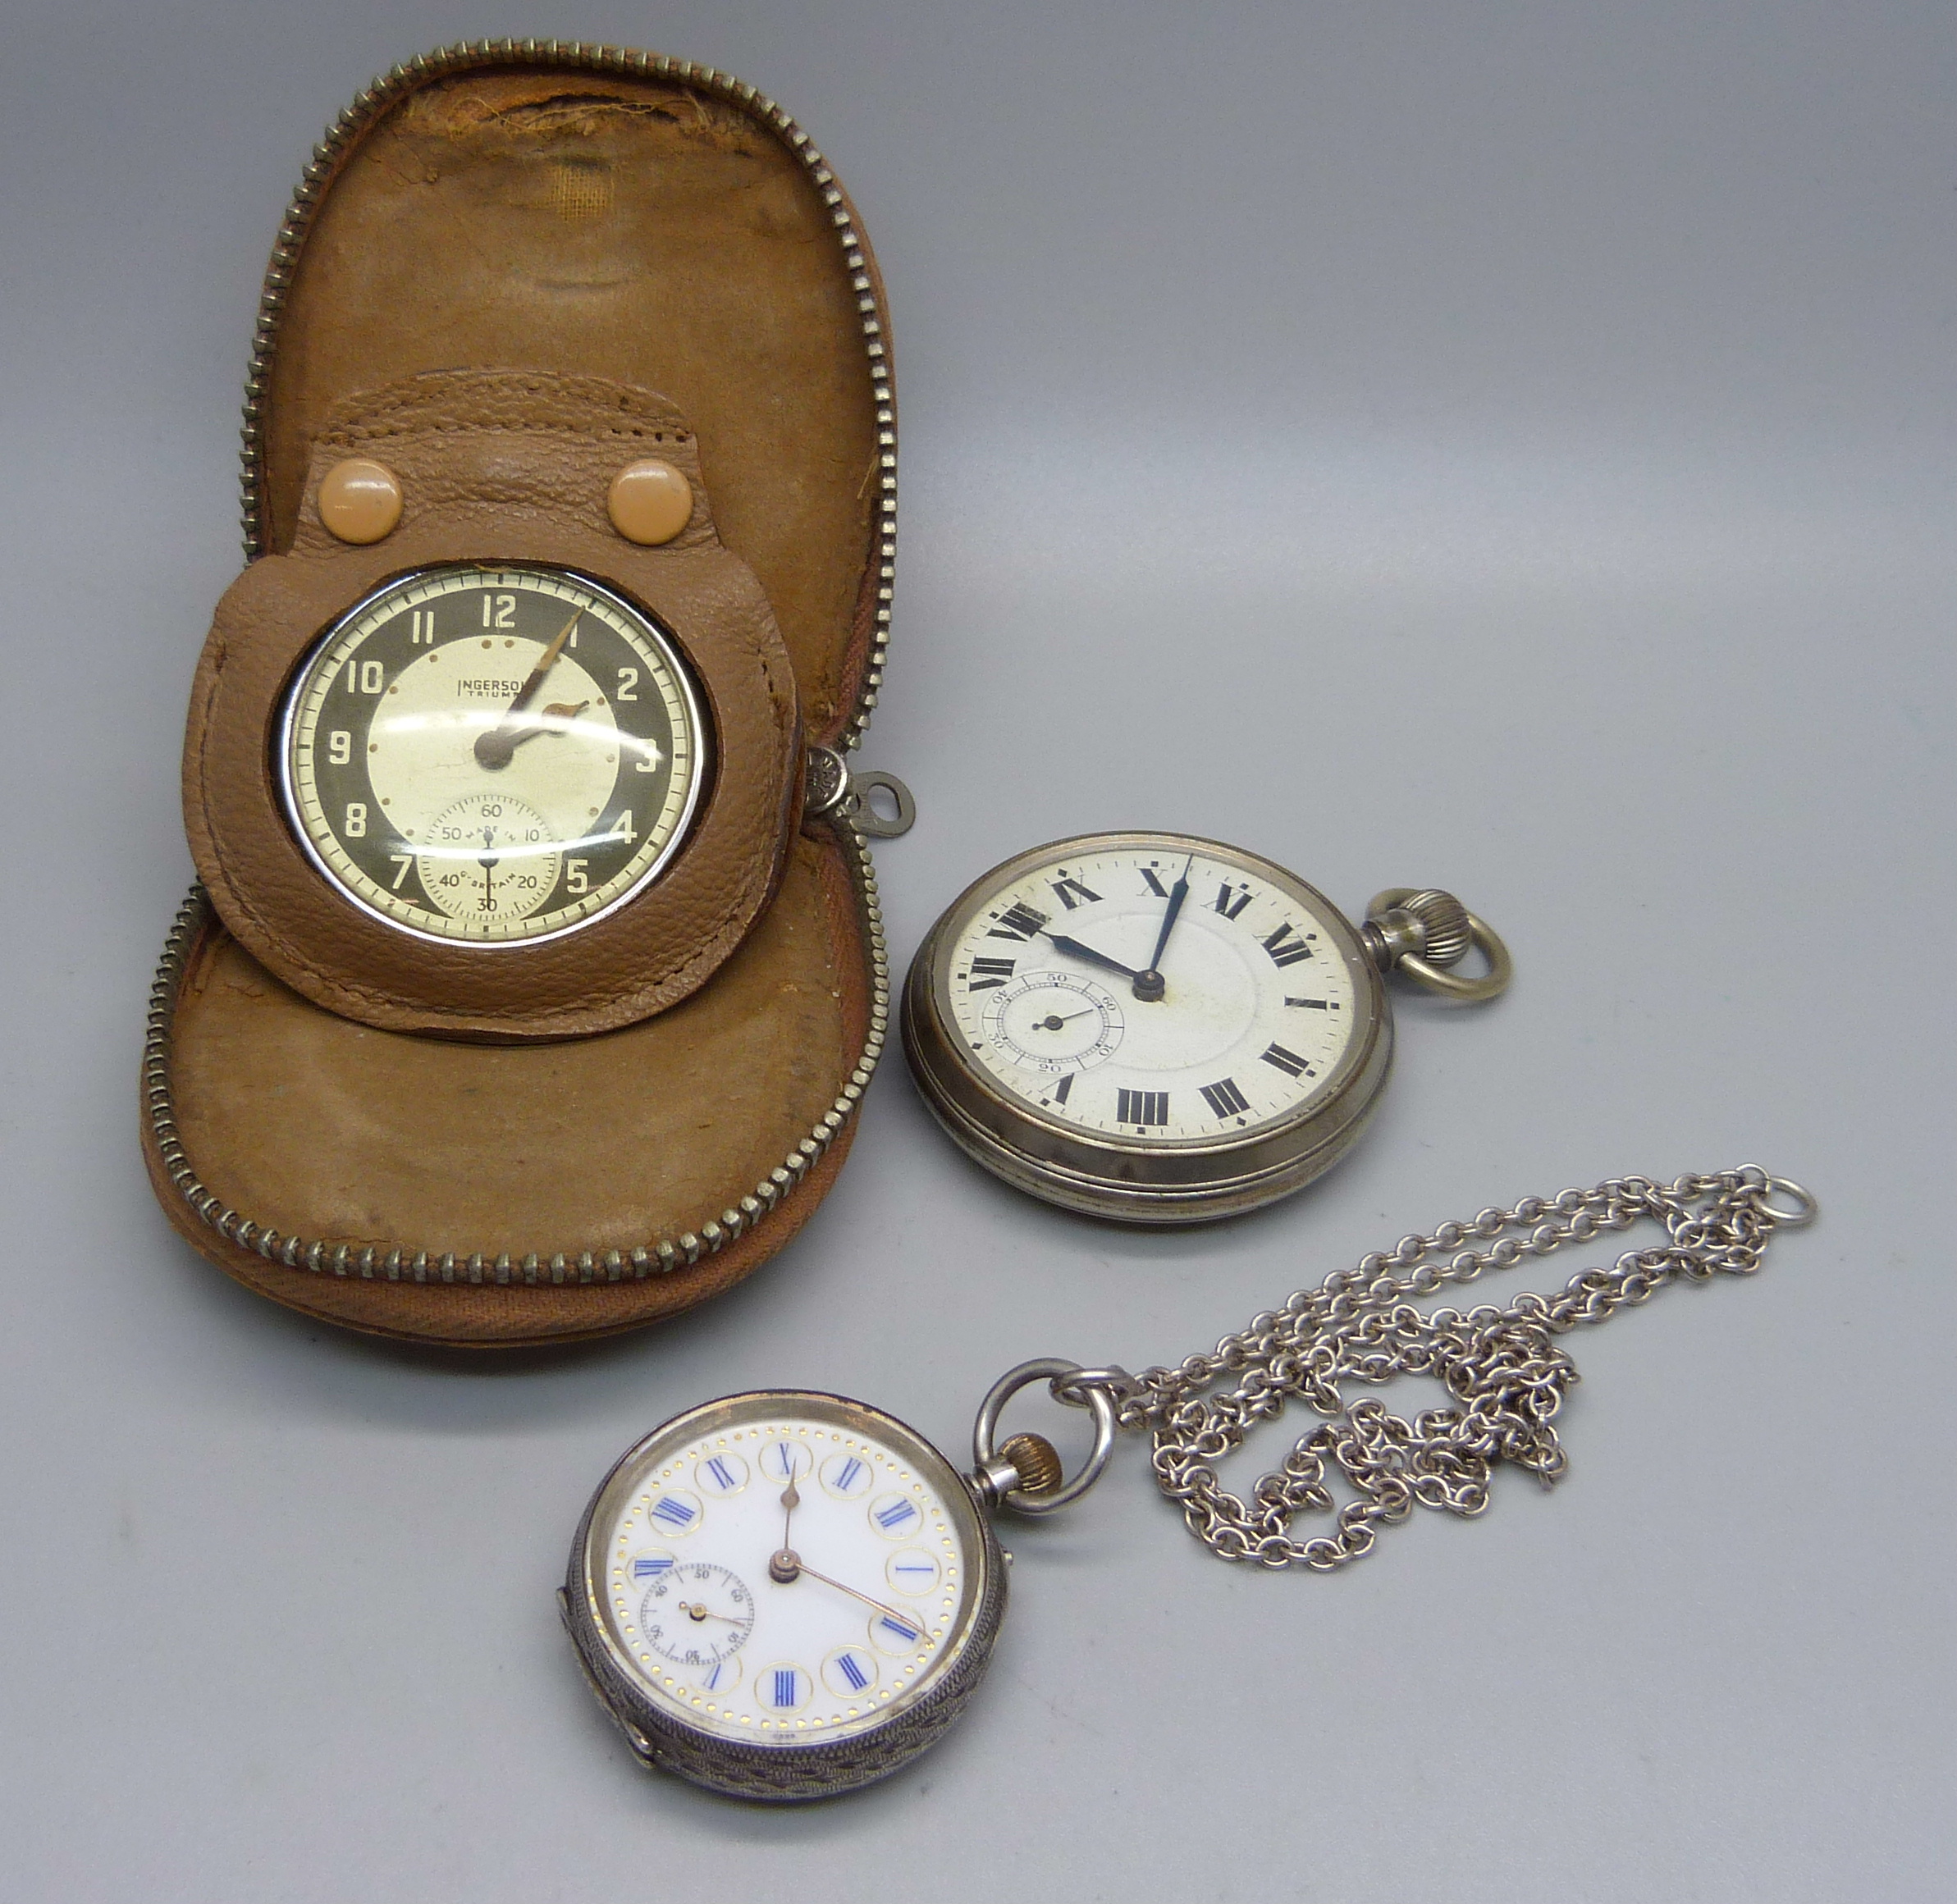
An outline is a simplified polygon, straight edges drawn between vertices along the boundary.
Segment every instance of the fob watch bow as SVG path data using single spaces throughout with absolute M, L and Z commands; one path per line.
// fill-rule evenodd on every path
M 962 1149 L 1009 1183 L 1054 1203 L 1091 1213 L 1159 1225 L 1190 1222 L 1252 1209 L 1301 1187 L 1337 1161 L 1361 1131 L 1388 1075 L 1393 1031 L 1382 973 L 1398 969 L 1431 990 L 1465 1001 L 1493 998 L 1507 985 L 1511 965 L 1500 938 L 1447 893 L 1397 888 L 1379 895 L 1356 929 L 1322 894 L 1269 860 L 1212 841 L 1167 833 L 1119 833 L 1073 838 L 1023 853 L 981 877 L 939 919 L 912 964 L 903 1007 L 905 1048 L 925 1101 Z M 1474 947 L 1488 967 L 1477 978 L 1450 971 Z

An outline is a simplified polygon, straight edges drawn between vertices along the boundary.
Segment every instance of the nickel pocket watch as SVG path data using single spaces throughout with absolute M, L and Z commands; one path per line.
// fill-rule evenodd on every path
M 574 1537 L 559 1608 L 589 1681 L 642 1763 L 722 1792 L 774 1801 L 830 1797 L 896 1772 L 935 1741 L 958 1716 L 981 1679 L 1002 1624 L 1008 1568 L 986 1510 L 1044 1517 L 1080 1498 L 1105 1469 L 1120 1427 L 1151 1431 L 1154 1475 L 1192 1530 L 1219 1558 L 1327 1572 L 1360 1557 L 1416 1504 L 1471 1518 L 1486 1508 L 1493 1470 L 1504 1459 L 1552 1483 L 1566 1466 L 1553 1420 L 1576 1372 L 1557 1339 L 1678 1281 L 1752 1273 L 1777 1228 L 1811 1221 L 1815 1202 L 1799 1185 L 1751 1167 L 1662 1184 L 1635 1176 L 1484 1211 L 1337 1272 L 1208 1354 L 1137 1375 L 1049 1358 L 1022 1363 L 996 1382 L 977 1413 L 972 1472 L 962 1475 L 918 1432 L 873 1407 L 830 1394 L 768 1390 L 713 1401 L 670 1420 L 630 1449 L 598 1486 Z M 1667 1241 L 1571 1277 L 1556 1296 L 1521 1295 L 1506 1309 L 1415 1311 L 1411 1299 L 1645 1220 L 1664 1226 Z M 1036 1382 L 1093 1418 L 1092 1450 L 1071 1479 L 1050 1442 L 1028 1432 L 998 1439 L 1005 1405 Z M 1214 1463 L 1291 1401 L 1321 1418 L 1245 1498 L 1222 1488 Z M 1369 1397 L 1346 1401 L 1341 1382 L 1382 1383 L 1401 1373 L 1438 1377 L 1451 1405 L 1402 1421 Z M 1333 1517 L 1336 1532 L 1301 1540 L 1290 1524 L 1306 1512 Z M 1339 1507 L 1326 1482 L 1333 1470 L 1356 1498 Z
M 1251 1210 L 1304 1186 L 1343 1156 L 1374 1108 L 1390 1071 L 1393 1024 L 1383 975 L 1396 970 L 1438 993 L 1466 1001 L 1493 998 L 1509 983 L 1511 960 L 1499 938 L 1449 893 L 1398 888 L 1379 894 L 1356 928 L 1322 894 L 1281 866 L 1242 849 L 1178 833 L 1115 833 L 1068 839 L 1020 854 L 976 879 L 937 920 L 911 965 L 903 1007 L 904 1047 L 925 1101 L 951 1136 L 974 1159 L 1018 1189 L 1070 1209 L 1147 1224 L 1187 1223 Z M 1488 967 L 1475 978 L 1451 970 L 1474 947 Z

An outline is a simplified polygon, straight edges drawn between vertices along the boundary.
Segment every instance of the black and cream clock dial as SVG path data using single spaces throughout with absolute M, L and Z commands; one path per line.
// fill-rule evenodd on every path
M 409 934 L 488 947 L 530 943 L 578 929 L 616 909 L 656 879 L 683 842 L 702 792 L 708 743 L 700 700 L 670 637 L 644 613 L 611 591 L 567 572 L 539 568 L 460 565 L 420 572 L 386 585 L 344 616 L 307 656 L 287 693 L 277 760 L 288 820 L 317 868 L 356 906 Z

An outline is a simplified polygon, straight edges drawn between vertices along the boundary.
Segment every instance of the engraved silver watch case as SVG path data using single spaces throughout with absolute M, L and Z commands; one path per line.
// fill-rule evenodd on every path
M 955 1143 L 985 1168 L 1027 1194 L 1081 1212 L 1154 1226 L 1195 1223 L 1251 1210 L 1299 1189 L 1336 1163 L 1360 1137 L 1390 1073 L 1394 1026 L 1383 974 L 1397 969 L 1430 989 L 1465 1002 L 1493 998 L 1507 985 L 1511 965 L 1500 938 L 1448 893 L 1397 888 L 1378 895 L 1357 927 L 1317 890 L 1269 859 L 1221 842 L 1176 833 L 1137 832 L 1087 835 L 1031 849 L 981 876 L 938 919 L 910 966 L 901 1016 L 906 1055 L 925 1102 Z M 1478 948 L 1488 969 L 1475 978 L 1447 969 Z
M 641 1763 L 722 1793 L 777 1801 L 825 1798 L 887 1777 L 930 1746 L 957 1718 L 985 1671 L 1007 1596 L 1004 1555 L 969 1482 L 920 1434 L 881 1411 L 842 1397 L 812 1391 L 768 1390 L 723 1398 L 674 1418 L 640 1441 L 612 1468 L 588 1506 L 574 1543 L 560 1609 L 589 1683 Z M 905 1565 L 927 1577 L 924 1586 L 904 1580 Z M 803 1549 L 835 1570 L 821 1574 Z

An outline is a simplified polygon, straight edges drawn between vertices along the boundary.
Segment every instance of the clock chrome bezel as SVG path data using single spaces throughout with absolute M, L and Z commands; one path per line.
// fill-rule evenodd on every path
M 611 917 L 647 892 L 688 843 L 714 774 L 715 738 L 704 700 L 676 635 L 648 609 L 581 570 L 545 563 L 482 559 L 428 564 L 402 571 L 378 584 L 333 619 L 304 650 L 280 692 L 278 718 L 273 732 L 273 769 L 281 819 L 308 861 L 337 897 L 392 931 L 427 943 L 472 952 L 502 953 L 553 943 Z M 494 575 L 542 575 L 567 581 L 599 598 L 635 624 L 671 672 L 690 727 L 695 764 L 681 811 L 670 839 L 628 888 L 598 910 L 548 931 L 493 939 L 433 931 L 408 923 L 377 906 L 350 886 L 327 859 L 303 822 L 293 770 L 293 736 L 304 689 L 317 663 L 343 632 L 384 598 L 428 578 L 466 572 Z
M 1068 1209 L 1158 1226 L 1205 1221 L 1255 1208 L 1299 1189 L 1334 1164 L 1359 1137 L 1390 1071 L 1393 1039 L 1390 1002 L 1380 974 L 1347 916 L 1324 894 L 1271 860 L 1224 842 L 1169 832 L 1130 831 L 1079 836 L 1037 846 L 999 864 L 971 884 L 938 919 L 913 960 L 905 987 L 901 1027 L 912 1071 L 927 1105 L 952 1139 L 976 1161 L 1017 1188 Z M 1284 1116 L 1236 1136 L 1157 1138 L 1084 1131 L 1013 1095 L 968 1055 L 953 1015 L 952 976 L 959 942 L 974 915 L 1001 890 L 1046 865 L 1108 852 L 1190 852 L 1235 865 L 1284 892 L 1315 918 L 1343 961 L 1353 987 L 1353 1028 L 1345 1051 L 1315 1090 Z
M 574 1540 L 565 1585 L 559 1592 L 560 1612 L 588 1679 L 641 1762 L 720 1792 L 774 1800 L 819 1799 L 852 1790 L 893 1774 L 926 1748 L 955 1720 L 985 1673 L 1003 1616 L 1007 1580 L 1004 1553 L 967 1480 L 930 1441 L 907 1424 L 869 1404 L 823 1391 L 775 1390 L 744 1392 L 702 1404 L 658 1426 L 620 1457 L 593 1494 Z M 937 1489 L 963 1543 L 966 1577 L 956 1622 L 929 1671 L 899 1697 L 862 1719 L 810 1737 L 741 1736 L 693 1724 L 649 1687 L 615 1630 L 602 1587 L 609 1529 L 629 1493 L 665 1451 L 723 1428 L 743 1427 L 784 1415 L 859 1430 L 879 1439 L 912 1463 Z

